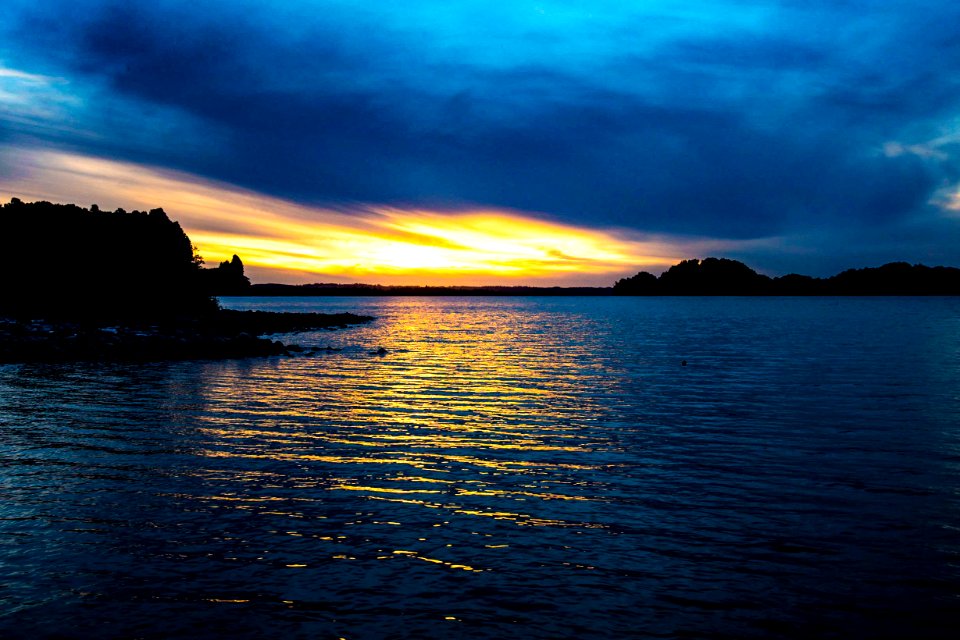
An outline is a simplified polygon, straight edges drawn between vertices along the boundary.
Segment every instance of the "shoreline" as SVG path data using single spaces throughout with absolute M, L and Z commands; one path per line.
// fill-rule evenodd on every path
M 0 364 L 23 364 L 41 362 L 142 362 L 188 360 L 212 360 L 289 355 L 305 351 L 298 345 L 260 337 L 264 335 L 308 332 L 315 330 L 336 330 L 372 321 L 374 317 L 347 313 L 334 314 L 222 310 L 210 316 L 165 323 L 150 323 L 142 321 L 97 321 L 73 319 L 29 319 L 0 318 Z

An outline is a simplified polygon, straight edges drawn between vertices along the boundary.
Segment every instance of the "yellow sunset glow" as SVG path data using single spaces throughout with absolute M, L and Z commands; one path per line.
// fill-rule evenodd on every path
M 358 229 L 336 228 L 291 220 L 273 224 L 270 232 L 279 236 L 201 232 L 190 233 L 206 255 L 217 257 L 239 252 L 248 263 L 267 267 L 340 275 L 429 275 L 433 274 L 511 277 L 536 277 L 562 273 L 612 273 L 631 268 L 639 262 L 661 262 L 658 258 L 639 255 L 631 245 L 597 232 L 588 232 L 520 217 L 488 212 L 441 215 L 429 212 L 383 210 L 375 212 L 379 223 Z
M 25 199 L 44 199 L 82 204 L 97 202 L 104 210 L 118 207 L 147 209 L 161 206 L 180 223 L 210 265 L 238 254 L 254 275 L 260 270 L 287 281 L 319 281 L 324 275 L 342 281 L 425 284 L 480 283 L 517 283 L 611 284 L 613 277 L 633 273 L 642 268 L 657 270 L 676 262 L 683 253 L 663 241 L 633 239 L 609 230 L 583 228 L 551 222 L 526 214 L 500 210 L 448 212 L 402 209 L 368 205 L 345 211 L 306 206 L 169 171 L 52 151 L 24 151 L 20 174 L 0 184 L 0 192 Z

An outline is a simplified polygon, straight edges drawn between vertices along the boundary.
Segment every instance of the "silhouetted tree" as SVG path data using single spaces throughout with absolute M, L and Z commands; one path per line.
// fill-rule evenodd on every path
M 642 271 L 634 276 L 618 280 L 614 285 L 613 289 L 615 295 L 656 295 L 659 289 L 657 277 L 648 272 Z
M 948 267 L 936 267 L 932 268 L 922 265 L 911 265 L 905 262 L 896 262 L 886 264 L 878 268 L 852 269 L 844 271 L 826 280 L 823 287 L 827 293 L 839 295 L 960 295 L 960 270 Z
M 178 223 L 171 221 L 162 209 L 127 214 L 122 208 L 112 212 L 89 210 L 73 205 L 62 205 L 45 202 L 27 203 L 14 199 L 0 210 L 0 220 L 5 232 L 0 239 L 0 310 L 8 314 L 54 317 L 108 319 L 147 319 L 158 320 L 202 314 L 216 309 L 216 304 L 204 289 L 192 244 Z
M 702 261 L 694 259 L 683 261 L 664 272 L 659 279 L 660 292 L 665 295 L 760 295 L 770 293 L 771 282 L 769 277 L 759 274 L 740 261 L 721 258 L 707 258 Z
M 202 273 L 207 291 L 214 295 L 241 295 L 250 287 L 250 281 L 244 274 L 244 269 L 242 261 L 237 255 L 233 255 L 231 261 L 224 261 L 215 269 L 204 269 Z

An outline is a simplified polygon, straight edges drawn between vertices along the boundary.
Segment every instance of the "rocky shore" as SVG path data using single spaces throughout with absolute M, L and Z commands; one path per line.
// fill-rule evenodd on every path
M 238 358 L 285 355 L 304 351 L 300 346 L 262 337 L 272 334 L 343 328 L 370 321 L 372 317 L 352 314 L 284 313 L 249 311 L 221 310 L 205 318 L 153 325 L 145 323 L 95 323 L 64 320 L 0 318 L 0 363 L 87 361 L 149 361 Z

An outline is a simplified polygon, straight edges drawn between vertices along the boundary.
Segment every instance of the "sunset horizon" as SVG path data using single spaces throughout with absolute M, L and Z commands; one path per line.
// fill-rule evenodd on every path
M 954 640 L 960 589 L 960 3 L 943 0 L 403 0 L 0 0 L 0 638 L 191 639 L 506 640 L 689 638 L 796 640 L 843 638 Z
M 103 210 L 162 208 L 182 225 L 209 266 L 239 254 L 254 281 L 296 284 L 330 282 L 396 285 L 436 285 L 611 286 L 614 281 L 642 270 L 659 273 L 682 259 L 738 246 L 756 246 L 768 241 L 735 243 L 696 238 L 645 236 L 628 229 L 598 229 L 550 221 L 548 216 L 505 210 L 483 210 L 464 207 L 450 212 L 356 204 L 333 209 L 298 204 L 168 170 L 55 151 L 19 149 L 21 175 L 14 181 L 0 180 L 0 198 L 50 201 L 87 207 L 95 204 Z
M 0 177 L 0 200 L 48 201 L 107 210 L 164 209 L 185 228 L 208 267 L 240 255 L 254 283 L 303 284 L 319 283 L 424 286 L 610 287 L 617 280 L 645 271 L 658 275 L 684 259 L 774 254 L 790 256 L 792 269 L 764 269 L 761 257 L 759 272 L 772 277 L 795 273 L 824 278 L 847 268 L 876 267 L 885 262 L 924 263 L 893 254 L 866 264 L 840 264 L 831 271 L 817 254 L 791 247 L 787 239 L 778 237 L 730 240 L 643 233 L 627 228 L 597 228 L 554 222 L 548 214 L 473 208 L 464 205 L 452 210 L 407 209 L 356 203 L 331 208 L 288 201 L 172 170 L 47 149 L 12 148 L 0 146 L 0 150 L 18 157 L 17 171 L 9 178 Z
M 163 207 L 181 222 L 211 262 L 240 253 L 258 281 L 362 280 L 376 283 L 597 284 L 641 270 L 660 271 L 679 259 L 713 255 L 742 261 L 769 275 L 803 272 L 824 276 L 852 266 L 890 262 L 960 265 L 960 184 L 955 167 L 960 141 L 949 71 L 958 54 L 948 27 L 955 9 L 934 2 L 928 11 L 891 7 L 882 12 L 859 12 L 845 5 L 778 3 L 601 3 L 590 8 L 563 1 L 480 8 L 470 1 L 367 7 L 346 0 L 231 3 L 117 3 L 107 0 L 34 2 L 12 0 L 0 36 L 0 195 L 109 207 Z

